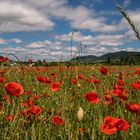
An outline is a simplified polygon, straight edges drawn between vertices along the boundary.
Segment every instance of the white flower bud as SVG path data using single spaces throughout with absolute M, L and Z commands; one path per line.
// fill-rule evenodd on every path
M 80 107 L 78 110 L 77 115 L 76 113 L 78 121 L 82 121 L 84 116 L 84 112 L 82 108 Z

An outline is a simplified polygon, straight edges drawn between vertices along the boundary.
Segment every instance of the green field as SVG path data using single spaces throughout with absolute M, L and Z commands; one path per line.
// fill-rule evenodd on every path
M 1 67 L 0 70 L 0 137 L 1 140 L 41 140 L 112 140 L 139 140 L 140 138 L 139 131 L 140 133 L 140 68 L 129 66 L 107 66 L 103 67 L 97 66 L 71 66 L 67 67 L 63 66 L 37 67 L 20 66 L 18 67 Z

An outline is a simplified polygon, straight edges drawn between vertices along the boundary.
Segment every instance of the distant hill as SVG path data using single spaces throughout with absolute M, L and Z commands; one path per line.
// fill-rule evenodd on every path
M 80 56 L 72 59 L 72 61 L 89 61 L 87 62 L 98 60 L 100 58 L 94 55 L 88 55 L 86 56 Z
M 71 61 L 79 61 L 92 63 L 93 62 L 101 62 L 105 61 L 104 62 L 109 60 L 112 61 L 116 60 L 121 61 L 126 61 L 127 59 L 131 59 L 131 61 L 139 62 L 140 64 L 140 52 L 132 52 L 122 51 L 118 51 L 120 52 L 108 53 L 98 57 L 94 55 L 90 55 L 78 57 L 72 59 Z
M 131 56 L 140 55 L 140 52 L 132 52 L 122 51 L 118 51 L 120 52 L 108 53 L 106 54 L 101 56 L 101 57 L 98 58 L 105 59 L 109 57 L 112 59 L 116 59 L 122 57 L 120 56 L 124 57 Z

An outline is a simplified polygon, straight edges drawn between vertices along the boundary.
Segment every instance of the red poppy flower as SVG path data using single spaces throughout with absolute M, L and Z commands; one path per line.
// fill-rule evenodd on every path
M 28 62 L 31 63 L 34 61 L 32 59 L 28 59 Z
M 140 104 L 136 103 L 130 103 L 126 105 L 126 109 L 131 112 L 134 113 L 135 113 L 139 114 L 140 112 Z
M 42 108 L 34 105 L 34 106 L 31 107 L 31 113 L 34 115 L 40 115 L 42 112 Z
M 12 104 L 12 102 L 8 96 L 4 96 L 1 98 L 9 104 Z
M 100 71 L 103 75 L 107 75 L 108 71 L 107 68 L 106 68 L 102 66 L 101 65 Z
M 47 84 L 50 84 L 51 82 L 50 78 L 47 78 L 47 77 L 43 79 L 43 82 Z
M 6 121 L 10 122 L 14 120 L 14 115 L 9 115 L 5 116 Z
M 118 94 L 118 97 L 124 100 L 124 101 L 128 100 L 128 98 L 126 94 L 122 92 Z
M 44 82 L 44 78 L 40 75 L 39 76 L 38 74 L 37 79 L 39 82 Z
M 31 94 L 31 91 L 28 91 L 24 94 L 29 95 Z
M 84 80 L 85 78 L 82 74 L 78 74 L 78 79 Z
M 140 68 L 136 68 L 136 74 L 139 74 L 140 76 Z
M 88 78 L 84 80 L 91 83 L 98 84 L 99 82 L 99 80 L 97 79 Z
M 22 86 L 18 83 L 14 82 L 10 82 L 6 84 L 5 85 L 5 89 L 8 94 L 12 96 L 17 96 L 18 97 L 22 94 L 23 94 L 24 91 Z
M 24 107 L 28 106 L 26 102 L 24 101 L 22 101 L 21 104 L 22 107 Z
M 130 126 L 127 121 L 120 118 L 115 118 L 111 116 L 108 116 L 104 118 L 104 124 L 101 124 L 100 127 L 101 132 L 102 132 L 108 135 L 112 135 L 113 134 L 117 132 L 115 131 L 120 131 L 125 132 Z
M 60 82 L 52 82 L 50 85 L 51 91 L 54 92 L 58 91 L 60 88 L 60 84 L 61 86 Z
M 31 109 L 29 108 L 24 110 L 20 113 L 24 116 L 27 117 L 29 117 L 31 114 Z
M 4 77 L 0 77 L 0 83 L 4 83 L 6 80 Z
M 98 95 L 96 92 L 87 92 L 85 96 L 85 97 L 90 103 L 94 104 L 100 102 L 100 98 L 99 100 Z
M 77 83 L 77 79 L 76 78 L 72 78 L 71 81 L 72 84 L 76 85 Z
M 39 96 L 37 95 L 33 95 L 33 99 L 38 100 Z
M 27 102 L 28 107 L 29 106 L 33 106 L 33 104 L 34 104 L 32 99 L 28 99 Z
M 124 80 L 120 79 L 119 78 L 118 83 L 120 86 L 124 86 L 125 84 Z
M 114 96 L 117 96 L 125 101 L 129 99 L 128 98 L 126 94 L 128 91 L 129 90 L 125 90 L 116 89 L 112 90 L 111 90 L 108 92 Z
M 117 130 L 121 130 L 119 131 L 125 132 L 130 126 L 127 121 L 120 118 L 116 118 L 115 128 L 116 126 Z
M 135 81 L 137 82 L 133 82 L 131 85 L 134 89 L 139 90 L 140 90 L 140 81 Z
M 108 116 L 104 118 L 104 123 L 100 125 L 100 128 L 101 132 L 105 133 L 103 134 L 111 135 L 115 133 L 116 133 L 117 129 L 115 126 L 116 120 L 115 118 L 111 116 Z
M 115 84 L 114 89 L 119 90 L 124 90 L 124 87 L 119 85 L 116 85 Z
M 52 78 L 56 78 L 56 75 L 53 73 L 51 73 L 50 76 Z
M 104 104 L 107 105 L 113 105 L 115 102 L 112 96 L 108 95 L 104 95 L 104 100 L 105 100 Z
M 5 63 L 9 62 L 9 58 L 5 57 L 1 57 L 3 58 L 0 58 L 0 63 L 3 62 L 7 62 Z
M 94 79 L 94 82 L 92 83 L 96 84 L 100 82 L 99 81 L 98 79 Z
M 54 125 L 64 125 L 64 120 L 60 117 L 56 115 L 52 118 L 54 119 L 52 120 Z

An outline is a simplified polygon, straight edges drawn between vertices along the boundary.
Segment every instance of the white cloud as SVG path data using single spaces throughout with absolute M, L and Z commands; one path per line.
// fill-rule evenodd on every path
M 5 44 L 14 43 L 18 43 L 16 44 L 21 43 L 22 43 L 22 40 L 18 38 L 9 39 L 9 40 L 4 39 L 0 38 L 0 44 Z
M 9 42 L 13 42 L 18 44 L 24 42 L 22 40 L 17 38 L 12 38 L 14 39 L 10 39 Z
M 60 1 L 56 0 L 40 0 L 42 1 L 36 0 L 25 0 L 26 2 L 27 3 L 36 7 L 45 7 L 56 8 L 64 5 L 67 4 L 67 0 L 58 0 Z
M 135 11 L 129 11 L 131 10 L 127 11 L 126 11 L 128 15 L 133 22 L 135 26 L 136 26 L 139 31 L 140 31 L 140 9 L 136 9 Z M 121 21 L 121 25 L 125 26 L 127 30 L 128 29 L 131 29 L 132 30 L 128 22 L 128 20 L 127 22 L 125 18 L 124 17 Z
M 75 32 L 74 35 L 73 42 L 76 44 L 73 44 L 73 52 L 76 56 L 78 53 L 76 43 L 82 43 L 83 45 L 87 45 L 87 48 L 83 48 L 82 55 L 89 54 L 100 55 L 109 52 L 119 51 L 123 49 L 119 47 L 119 46 L 132 41 L 136 39 L 132 30 L 127 30 L 131 28 L 130 27 L 127 22 L 124 18 L 117 22 L 109 19 L 112 15 L 115 16 L 117 15 L 116 11 L 102 11 L 97 13 L 92 6 L 92 10 L 85 6 L 81 5 L 73 7 L 68 4 L 68 0 L 0 0 L 0 32 L 32 31 L 43 30 L 48 30 L 53 29 L 55 24 L 53 19 L 63 20 L 67 21 L 72 28 L 76 28 L 82 30 L 88 30 L 94 33 L 94 35 L 88 34 L 90 35 L 84 35 L 79 32 Z M 61 35 L 56 35 L 54 42 L 49 40 L 32 42 L 32 43 L 26 45 L 25 48 L 18 47 L 14 48 L 10 47 L 9 43 L 23 43 L 23 41 L 17 38 L 7 40 L 2 38 L 0 40 L 0 44 L 4 44 L 8 46 L 3 50 L 3 54 L 4 53 L 12 52 L 18 55 L 22 54 L 24 58 L 30 55 L 35 59 L 42 59 L 46 58 L 54 60 L 62 57 L 66 59 L 70 57 L 71 47 L 67 44 L 62 44 L 61 41 L 69 41 L 70 45 L 71 36 L 71 31 L 70 33 Z M 138 9 L 134 11 L 128 11 L 128 15 L 132 18 L 134 22 L 140 30 L 140 9 Z M 128 6 L 131 1 L 129 0 L 125 0 L 124 5 Z M 103 0 L 96 0 L 96 2 L 103 2 Z M 125 31 L 121 36 L 120 31 Z M 132 50 L 132 48 L 128 48 L 125 50 Z M 112 21 L 112 23 L 108 23 L 108 21 Z
M 124 40 L 126 37 L 127 36 L 118 34 L 114 35 L 98 35 L 94 36 L 90 35 L 85 36 L 83 35 L 79 32 L 75 32 L 73 36 L 73 41 L 80 42 L 83 44 L 88 45 L 93 45 L 108 46 L 117 46 L 122 45 L 124 44 Z M 71 39 L 71 33 L 72 35 L 71 31 L 69 34 L 59 35 L 58 35 L 54 38 L 62 41 L 70 41 Z
M 1 2 L 0 0 L 0 31 L 3 32 L 25 31 L 48 30 L 53 29 L 54 23 L 52 20 L 54 18 L 60 18 L 69 22 L 71 26 L 71 27 L 86 30 L 84 29 L 89 30 L 95 32 L 117 32 L 124 29 L 124 27 L 121 28 L 120 24 L 108 24 L 105 22 L 109 19 L 102 16 L 99 17 L 99 14 L 93 10 L 89 9 L 86 7 L 81 5 L 76 7 L 70 7 L 68 4 L 68 0 L 40 0 L 42 1 L 36 0 L 12 0 L 14 1 L 6 0 L 7 1 L 2 0 Z M 118 27 L 120 28 L 116 28 L 116 26 Z
M 41 41 L 33 42 L 27 45 L 26 44 L 26 48 L 49 48 L 50 49 L 51 48 L 52 49 L 57 47 L 61 45 L 61 42 L 52 42 L 48 40 L 44 40 L 46 41 Z
M 95 36 L 87 35 L 86 36 L 81 34 L 80 32 L 75 32 L 73 36 L 73 41 L 77 42 L 77 43 L 81 42 L 83 44 L 82 49 L 81 55 L 98 55 L 96 56 L 102 55 L 109 52 L 114 52 L 123 50 L 124 49 L 119 47 L 119 46 L 124 44 L 130 41 L 132 41 L 132 39 L 126 39 L 128 38 L 126 34 L 123 35 L 119 34 L 104 34 L 100 35 L 100 34 Z M 58 40 L 65 41 L 69 41 L 70 43 L 72 33 L 70 31 L 70 33 L 62 35 L 57 35 L 55 38 Z M 79 55 L 78 51 L 78 47 L 77 46 L 73 46 L 72 51 L 73 49 L 73 56 L 77 56 Z M 63 51 L 69 53 L 69 57 L 70 59 L 70 54 L 71 48 L 72 47 L 68 46 L 62 50 L 65 50 Z M 84 47 L 85 44 L 88 47 Z
M 0 45 L 3 44 L 7 44 L 7 41 L 4 39 L 0 38 Z
M 49 20 L 49 18 L 45 16 L 35 9 L 31 7 L 28 5 L 22 3 L 18 3 L 10 1 L 0 1 L 0 32 L 9 32 L 22 31 L 26 31 L 43 30 L 47 30 L 51 29 L 54 25 L 54 23 L 53 22 Z

